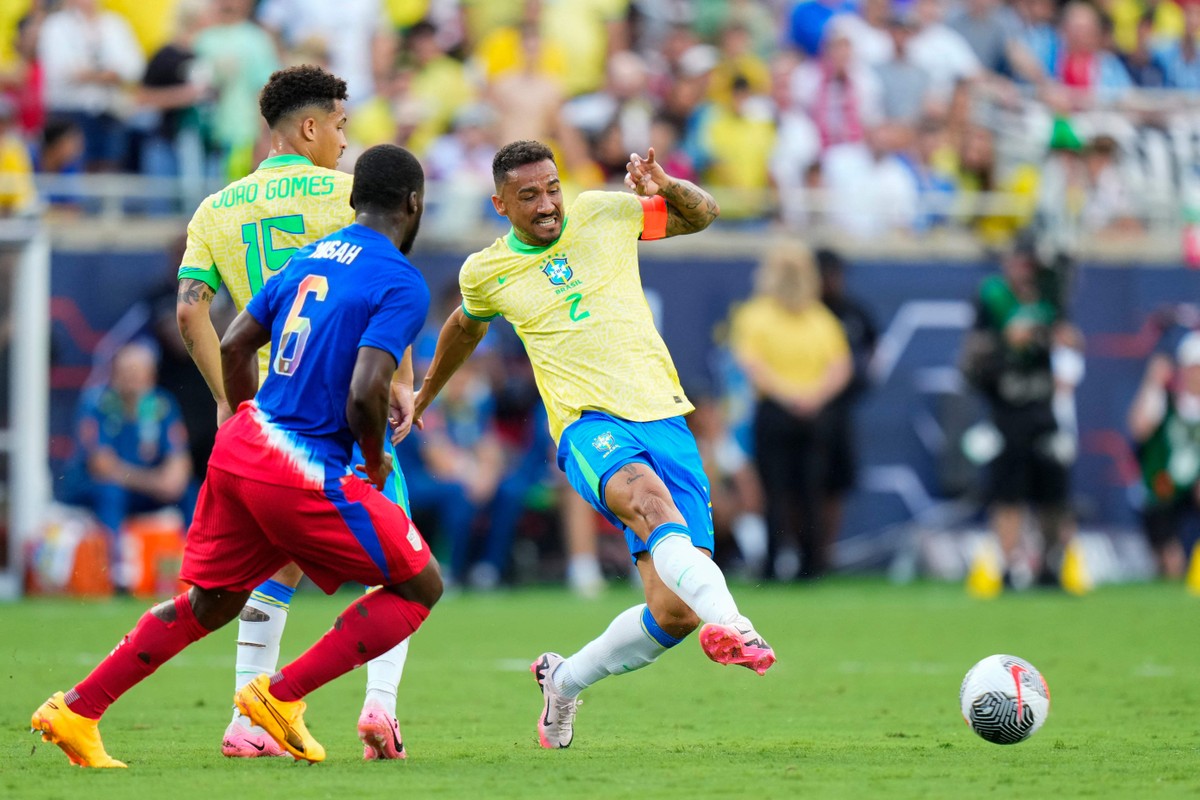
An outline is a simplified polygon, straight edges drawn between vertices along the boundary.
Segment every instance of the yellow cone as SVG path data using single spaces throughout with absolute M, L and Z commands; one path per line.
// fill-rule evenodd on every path
M 1197 542 L 1192 552 L 1185 580 L 1185 585 L 1188 593 L 1193 596 L 1200 596 L 1200 542 Z
M 1064 590 L 1075 595 L 1083 595 L 1091 591 L 1093 587 L 1093 582 L 1088 572 L 1083 554 L 1074 538 L 1067 546 L 1064 555 L 1060 578 L 1061 584 Z
M 965 587 L 968 594 L 973 597 L 983 599 L 996 598 L 1003 590 L 1003 579 L 999 556 L 993 543 L 987 542 L 982 544 L 977 548 L 966 578 Z

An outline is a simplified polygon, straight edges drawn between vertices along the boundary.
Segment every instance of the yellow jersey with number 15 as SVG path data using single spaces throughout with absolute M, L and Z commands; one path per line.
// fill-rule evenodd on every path
M 354 213 L 349 203 L 352 175 L 319 167 L 301 155 L 281 155 L 264 160 L 254 172 L 206 198 L 193 215 L 187 229 L 187 246 L 177 278 L 201 280 L 215 291 L 225 284 L 239 313 L 269 279 L 281 270 L 297 250 L 354 222 Z M 260 382 L 266 378 L 269 358 L 269 346 L 259 351 Z
M 459 273 L 464 313 L 482 321 L 501 315 L 511 323 L 526 347 L 549 418 L 550 431 L 556 443 L 565 427 L 579 418 L 584 410 L 596 410 L 631 421 L 652 421 L 690 413 L 694 409 L 682 391 L 674 364 L 656 327 L 640 281 L 637 247 L 639 239 L 661 238 L 665 231 L 666 207 L 661 197 L 643 198 L 621 192 L 584 192 L 565 214 L 560 238 L 546 248 L 522 243 L 513 232 L 469 257 Z

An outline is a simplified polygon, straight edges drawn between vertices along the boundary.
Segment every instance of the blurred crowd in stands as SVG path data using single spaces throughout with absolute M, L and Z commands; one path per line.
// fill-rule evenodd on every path
M 219 185 L 250 172 L 265 153 L 256 94 L 273 69 L 292 63 L 322 63 L 350 84 L 347 168 L 358 150 L 386 140 L 416 152 L 430 177 L 433 231 L 467 230 L 498 221 L 490 207 L 492 155 L 501 144 L 524 137 L 551 142 L 570 192 L 620 183 L 629 153 L 652 146 L 669 174 L 696 180 L 715 194 L 722 208 L 720 228 L 801 232 L 820 225 L 859 238 L 966 228 L 988 247 L 1010 246 L 1019 232 L 1033 228 L 1042 251 L 1068 257 L 1082 242 L 1160 230 L 1200 211 L 1194 166 L 1200 165 L 1200 0 L 859 0 L 73 0 L 10 0 L 0 6 L 0 213 L 21 213 L 48 205 L 88 212 L 86 197 L 61 180 L 39 198 L 33 177 L 123 173 Z M 869 311 L 845 293 L 840 257 L 791 243 L 769 250 L 758 269 L 753 297 L 731 312 L 721 350 L 729 368 L 718 390 L 687 387 L 698 410 L 689 419 L 710 474 L 720 559 L 751 577 L 818 577 L 830 567 L 844 498 L 855 482 L 852 411 L 877 334 Z M 607 573 L 629 569 L 619 537 L 596 536 L 605 523 L 571 493 L 558 473 L 528 363 L 516 338 L 499 326 L 399 453 L 417 521 L 433 540 L 453 582 L 482 589 L 528 578 L 549 549 L 579 592 L 594 593 Z M 173 285 L 165 288 L 156 348 L 129 350 L 110 384 L 85 394 L 80 410 L 75 473 L 90 467 L 93 484 L 118 459 L 148 458 L 145 485 L 127 486 L 121 502 L 188 501 L 179 476 L 201 476 L 215 426 L 207 392 L 171 325 Z M 142 400 L 121 393 L 122 372 L 138 372 L 149 351 L 161 354 L 159 382 L 180 399 L 181 411 L 155 393 Z M 1007 343 L 1009 321 L 1045 300 L 1012 287 L 992 333 Z M 1139 440 L 1155 437 L 1185 403 L 1163 412 L 1146 399 L 1136 427 Z M 145 211 L 187 215 L 192 208 L 179 196 L 142 206 Z M 181 473 L 182 440 L 171 432 L 180 413 L 190 434 L 190 465 Z M 94 430 L 107 413 L 114 445 L 97 457 Z M 418 354 L 419 375 L 444 314 L 435 312 Z M 1171 383 L 1162 366 L 1147 376 L 1147 397 Z M 117 492 L 106 492 L 98 513 L 112 517 Z M 1049 346 L 1035 366 L 1049 375 Z M 1200 363 L 1194 346 L 1182 364 Z M 1187 486 L 1163 497 L 1191 497 Z
M 1129 233 L 1160 217 L 1178 221 L 1177 201 L 1190 199 L 1200 76 L 1200 3 L 1193 0 L 1076 0 L 1061 5 L 1049 0 L 379 0 L 9 0 L 0 11 L 0 170 L 7 178 L 0 205 L 11 210 L 33 202 L 29 171 L 55 174 L 109 171 L 223 181 L 244 175 L 262 154 L 256 92 L 273 69 L 294 62 L 321 63 L 349 81 L 351 150 L 383 141 L 400 143 L 419 155 L 458 225 L 487 220 L 491 154 L 501 143 L 531 137 L 552 142 L 565 177 L 576 190 L 621 180 L 628 154 L 653 145 L 670 173 L 697 179 L 717 193 L 726 226 L 829 224 L 856 236 L 964 224 L 992 245 L 1039 219 L 1067 244 L 1098 233 Z M 67 205 L 79 199 L 67 193 L 45 199 Z

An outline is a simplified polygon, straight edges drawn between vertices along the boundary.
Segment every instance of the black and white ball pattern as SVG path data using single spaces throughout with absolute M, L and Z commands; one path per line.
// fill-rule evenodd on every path
M 1050 697 L 1046 682 L 1036 668 L 1026 660 L 1010 655 L 998 654 L 987 657 L 974 665 L 964 678 L 960 691 L 960 704 L 963 717 L 974 732 L 987 741 L 998 744 L 1015 744 L 1032 736 L 1044 723 L 1049 711 Z

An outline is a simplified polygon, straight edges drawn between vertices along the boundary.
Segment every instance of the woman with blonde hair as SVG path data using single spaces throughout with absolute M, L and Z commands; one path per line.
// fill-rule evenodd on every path
M 839 321 L 820 301 L 820 279 L 812 252 L 799 241 L 787 240 L 771 245 L 756 272 L 754 294 L 733 312 L 729 339 L 734 356 L 758 395 L 753 427 L 755 459 L 765 493 L 770 540 L 769 557 L 776 579 L 816 578 L 827 570 L 834 531 L 822 530 L 820 508 L 825 462 L 820 431 L 823 411 L 848 383 L 853 371 L 850 349 Z

